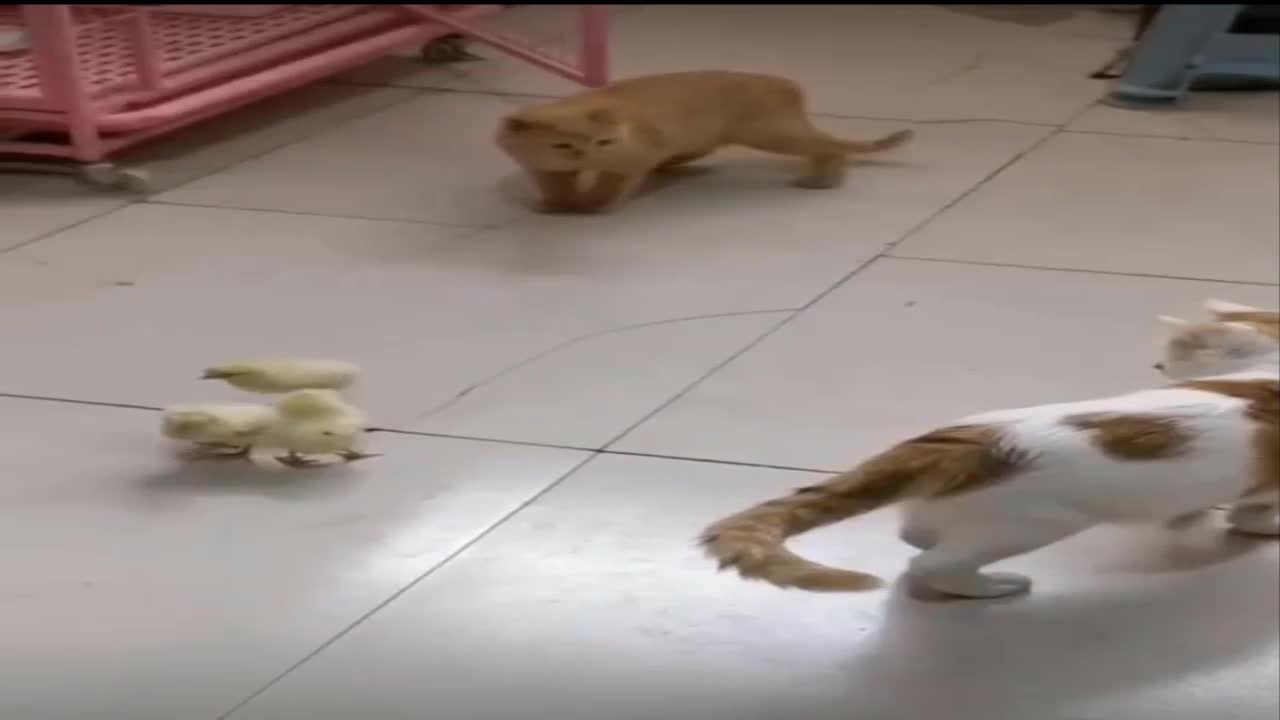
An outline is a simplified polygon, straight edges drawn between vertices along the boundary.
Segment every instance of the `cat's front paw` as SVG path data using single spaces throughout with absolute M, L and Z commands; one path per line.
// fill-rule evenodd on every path
M 1232 530 L 1242 534 L 1267 537 L 1280 537 L 1280 507 L 1270 504 L 1242 503 L 1236 505 L 1229 510 L 1226 520 Z
M 597 214 L 602 212 L 607 209 L 599 207 L 581 201 L 544 201 L 539 207 L 539 211 L 545 214 L 568 215 L 582 215 Z
M 992 599 L 1024 593 L 1030 590 L 1032 583 L 1030 578 L 1020 574 L 1000 572 L 988 573 L 975 573 L 953 573 L 921 575 L 913 576 L 915 581 L 932 590 L 951 596 L 979 599 Z
M 1264 537 L 1280 537 L 1280 519 L 1273 512 L 1261 513 L 1256 511 L 1229 515 L 1228 523 L 1232 531 L 1240 534 Z

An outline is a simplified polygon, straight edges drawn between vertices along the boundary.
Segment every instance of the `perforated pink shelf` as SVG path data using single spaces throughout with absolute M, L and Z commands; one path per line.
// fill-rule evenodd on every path
M 153 42 L 160 71 L 166 76 L 235 56 L 278 40 L 363 15 L 357 26 L 349 27 L 352 34 L 367 27 L 395 23 L 395 12 L 388 8 L 364 5 L 297 5 L 292 6 L 271 6 L 276 11 L 255 15 L 200 15 L 188 10 L 176 13 L 153 9 L 148 11 Z M 100 97 L 124 89 L 139 89 L 134 57 L 134 46 L 126 25 L 127 15 L 118 6 L 114 9 L 99 7 L 75 8 L 76 50 L 90 97 Z M 10 101 L 39 101 L 42 96 L 34 57 L 27 53 L 0 54 L 0 105 Z M 0 6 L 0 27 L 19 28 L 21 24 L 15 6 Z
M 272 94 L 340 72 L 407 45 L 426 43 L 445 35 L 460 34 L 555 73 L 589 85 L 601 84 L 606 76 L 605 6 L 582 5 L 577 30 L 580 40 L 576 57 L 565 60 L 512 37 L 484 30 L 475 21 L 503 10 L 502 5 L 0 5 L 0 30 L 23 30 L 30 48 L 0 54 L 0 153 L 39 154 L 94 162 L 127 145 Z

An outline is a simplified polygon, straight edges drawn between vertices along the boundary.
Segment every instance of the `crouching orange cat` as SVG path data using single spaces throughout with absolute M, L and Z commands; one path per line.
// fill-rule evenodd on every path
M 795 184 L 808 188 L 833 188 L 843 183 L 847 155 L 889 150 L 908 141 L 914 133 L 906 129 L 872 141 L 854 141 L 835 138 L 814 127 L 806 115 L 803 91 L 790 80 L 762 75 L 722 71 L 697 71 L 638 77 L 556 101 L 523 109 L 505 118 L 497 135 L 497 144 L 533 177 L 542 195 L 544 209 L 550 212 L 599 212 L 623 203 L 653 171 L 695 161 L 722 147 L 736 145 L 808 159 L 809 171 Z

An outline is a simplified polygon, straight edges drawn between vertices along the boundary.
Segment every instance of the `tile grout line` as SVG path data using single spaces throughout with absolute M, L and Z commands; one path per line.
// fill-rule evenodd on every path
M 10 247 L 0 249 L 0 256 L 35 244 L 98 219 L 104 218 L 136 205 L 145 204 L 165 204 L 150 199 L 155 195 L 171 192 L 202 179 L 229 170 L 247 162 L 253 161 L 273 152 L 306 140 L 326 131 L 344 126 L 363 118 L 406 103 L 416 99 L 425 93 L 419 90 L 411 93 L 403 99 L 392 103 L 366 114 L 359 115 L 322 128 L 317 128 L 312 132 L 306 132 L 283 143 L 263 150 L 226 165 L 184 180 L 171 187 L 152 193 L 126 199 L 119 205 L 76 222 L 49 231 Z
M 667 460 L 749 467 L 811 473 L 831 474 L 838 471 L 832 470 L 747 461 L 675 455 L 637 451 L 624 451 L 549 442 L 412 430 L 377 426 L 368 429 L 369 434 L 385 434 L 479 443 L 550 449 L 607 455 L 629 456 Z M 151 412 L 162 412 L 165 408 L 147 405 L 102 401 L 82 400 L 40 395 L 0 392 L 0 399 L 10 399 Z
M 350 80 L 334 80 L 335 84 L 348 85 L 360 87 L 377 87 L 407 89 L 415 89 L 443 95 L 452 94 L 477 95 L 511 99 L 526 98 L 532 100 L 559 100 L 573 96 L 575 92 L 568 92 L 561 94 L 530 92 L 497 89 L 463 88 L 440 86 L 424 86 L 405 84 Z M 880 121 L 926 125 L 941 124 L 987 123 L 1049 128 L 1061 128 L 1060 124 L 1049 122 L 1041 122 L 991 117 L 967 117 L 932 119 L 914 118 L 895 116 L 872 116 L 823 111 L 811 109 L 807 112 L 811 117 L 854 120 Z
M 77 405 L 95 407 L 100 407 L 158 412 L 164 408 L 146 405 L 103 401 L 98 401 L 30 394 L 0 392 L 0 399 L 12 399 Z
M 337 643 L 364 623 L 475 545 L 486 538 L 513 517 L 558 487 L 597 457 L 600 453 L 592 453 L 578 462 L 561 475 L 523 501 L 448 554 L 438 562 L 373 606 L 301 658 L 290 665 L 259 688 L 218 716 L 214 720 L 226 720 L 278 684 L 287 677 Z
M 146 205 L 222 210 L 232 212 L 246 212 L 348 220 L 428 226 L 457 230 L 486 230 L 501 226 L 493 224 L 476 225 L 435 221 L 328 213 L 313 211 L 307 211 L 197 203 L 191 202 L 146 199 L 138 202 Z
M 861 272 L 886 256 L 895 247 L 919 231 L 947 211 L 974 193 L 1008 168 L 1061 132 L 1060 129 L 1046 135 L 1009 159 L 956 197 L 909 229 L 896 240 L 886 245 L 876 254 L 863 262 L 802 306 L 738 350 L 714 366 L 629 426 L 602 446 L 602 450 L 611 450 L 613 446 L 654 417 L 687 395 L 709 378 L 772 336 L 802 314 L 843 286 Z
M 1199 137 L 1187 135 L 1164 135 L 1145 133 L 1130 133 L 1100 130 L 1074 129 L 1065 126 L 1061 132 L 1069 134 L 1094 135 L 1112 137 L 1153 139 L 1170 140 L 1188 142 L 1227 143 L 1268 147 L 1276 147 L 1280 143 L 1256 140 L 1247 140 L 1231 138 L 1205 137 Z
M 1033 265 L 947 258 L 942 258 L 885 253 L 882 258 L 887 259 L 983 267 L 995 267 L 1048 272 L 1057 272 L 1125 277 L 1160 279 L 1196 282 L 1207 282 L 1258 287 L 1277 287 L 1280 283 L 1271 283 L 1256 281 L 1221 279 L 1134 272 Z
M 72 230 L 95 220 L 106 217 L 138 203 L 137 199 L 124 200 L 121 204 L 72 223 L 38 234 L 34 237 L 11 246 L 0 249 L 0 257 L 12 252 L 28 247 L 66 231 Z
M 172 192 L 202 179 L 227 171 L 275 152 L 281 150 L 335 129 L 341 128 L 363 119 L 414 101 L 425 93 L 420 90 L 410 93 L 404 98 L 373 110 L 337 122 L 331 125 L 315 128 L 310 132 L 305 132 L 283 143 L 239 159 L 227 165 L 185 180 L 160 192 L 165 193 Z M 151 196 L 149 195 L 139 202 L 151 202 Z
M 739 461 L 717 458 L 665 454 L 654 452 L 615 450 L 535 441 L 523 441 L 519 440 L 423 431 L 407 430 L 388 428 L 371 428 L 371 432 L 499 444 L 594 453 L 604 455 L 659 459 L 707 464 L 726 465 L 822 474 L 833 474 L 840 471 L 826 469 L 747 461 Z
M 1061 123 L 1033 121 L 994 117 L 964 117 L 931 119 L 896 116 L 875 116 L 813 110 L 808 111 L 812 117 L 821 118 L 891 122 L 919 125 L 972 124 L 982 123 L 1012 125 L 1027 127 L 1054 128 L 1063 133 L 1198 142 L 1216 142 L 1268 146 L 1275 146 L 1280 143 L 1270 141 L 1188 135 L 1169 135 L 1139 132 L 1127 132 L 1071 128 L 1070 124 L 1090 109 L 1101 106 L 1096 101 L 1087 105 L 1083 111 L 1074 113 L 1069 119 Z M 569 97 L 573 93 L 559 94 L 524 92 L 496 89 L 479 89 L 427 86 L 347 80 L 332 81 L 337 84 L 361 87 L 376 87 L 422 91 L 426 94 L 450 94 L 481 95 L 509 99 L 526 98 L 532 100 L 557 100 Z

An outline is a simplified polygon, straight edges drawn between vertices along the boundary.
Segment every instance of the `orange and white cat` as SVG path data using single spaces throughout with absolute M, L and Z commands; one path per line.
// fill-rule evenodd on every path
M 914 134 L 907 129 L 870 142 L 836 139 L 813 126 L 806 113 L 803 92 L 797 84 L 783 78 L 727 71 L 696 71 L 638 77 L 562 99 L 523 109 L 503 119 L 496 143 L 532 176 L 541 191 L 544 209 L 553 212 L 599 212 L 624 202 L 653 171 L 695 161 L 722 147 L 735 145 L 808 159 L 810 171 L 796 183 L 807 188 L 831 188 L 843 183 L 847 156 L 888 150 L 907 142 Z
M 1280 346 L 1274 337 L 1280 314 L 1215 301 L 1208 304 L 1216 319 L 1203 323 L 1164 318 L 1173 328 L 1160 369 L 1174 384 L 1103 399 L 982 413 L 901 443 L 826 482 L 762 504 L 713 524 L 702 536 L 703 547 L 725 568 L 781 586 L 823 591 L 871 589 L 880 583 L 873 575 L 827 567 L 797 556 L 783 546 L 787 537 L 897 503 L 904 505 L 900 538 L 922 551 L 910 561 L 908 576 L 926 587 L 956 596 L 990 598 L 1026 591 L 1032 582 L 1019 574 L 981 572 L 986 565 L 1034 550 L 1103 523 L 1161 522 L 1197 514 L 1217 504 L 1230 503 L 1227 522 L 1240 532 L 1265 536 L 1280 536 Z

